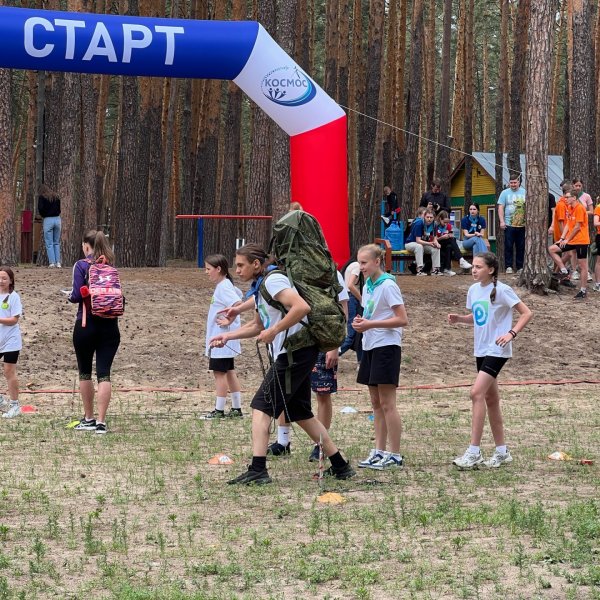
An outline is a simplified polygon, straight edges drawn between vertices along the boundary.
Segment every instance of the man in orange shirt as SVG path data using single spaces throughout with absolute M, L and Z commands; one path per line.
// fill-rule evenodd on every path
M 588 247 L 590 242 L 588 226 L 588 216 L 586 210 L 576 197 L 570 191 L 565 193 L 564 197 L 568 205 L 567 216 L 567 223 L 558 242 L 549 247 L 549 253 L 556 265 L 559 267 L 562 277 L 567 278 L 568 272 L 561 258 L 561 253 L 574 250 L 576 254 L 577 263 L 581 272 L 581 290 L 576 294 L 575 299 L 585 299 L 587 294 L 587 278 L 588 270 L 587 259 Z

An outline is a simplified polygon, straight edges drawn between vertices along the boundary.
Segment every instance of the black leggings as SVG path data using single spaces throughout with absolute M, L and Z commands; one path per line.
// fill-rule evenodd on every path
M 453 236 L 452 238 L 443 239 L 439 241 L 441 248 L 440 262 L 442 270 L 451 269 L 452 263 L 451 265 L 452 258 L 457 261 L 461 260 L 462 256 L 456 240 Z
M 112 364 L 120 343 L 120 334 L 118 326 L 118 319 L 110 319 L 88 316 L 86 328 L 82 327 L 81 319 L 76 321 L 73 333 L 73 343 L 77 359 L 80 380 L 92 380 L 92 367 L 94 352 L 96 355 L 96 371 L 98 383 L 110 381 L 110 372 Z

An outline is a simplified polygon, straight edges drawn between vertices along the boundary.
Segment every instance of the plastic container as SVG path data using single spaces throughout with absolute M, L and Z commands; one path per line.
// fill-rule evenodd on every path
M 385 232 L 385 238 L 390 242 L 392 249 L 396 251 L 404 249 L 404 230 L 402 222 L 392 221 L 388 227 Z

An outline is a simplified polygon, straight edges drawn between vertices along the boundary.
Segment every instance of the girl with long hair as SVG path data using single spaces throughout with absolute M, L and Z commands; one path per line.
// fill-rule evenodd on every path
M 59 195 L 45 184 L 41 184 L 38 191 L 38 212 L 43 220 L 43 235 L 49 263 L 49 268 L 61 268 L 60 240 L 61 234 L 61 203 Z

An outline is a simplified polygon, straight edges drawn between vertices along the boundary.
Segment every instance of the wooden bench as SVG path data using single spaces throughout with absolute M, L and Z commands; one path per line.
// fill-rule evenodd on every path
M 382 245 L 385 251 L 385 272 L 397 274 L 401 272 L 396 266 L 406 261 L 410 261 L 414 260 L 414 254 L 406 249 L 402 250 L 392 250 L 391 244 L 389 240 L 381 238 L 374 238 L 374 244 Z M 472 252 L 467 252 L 461 247 L 460 247 L 463 258 L 467 259 L 472 258 Z

